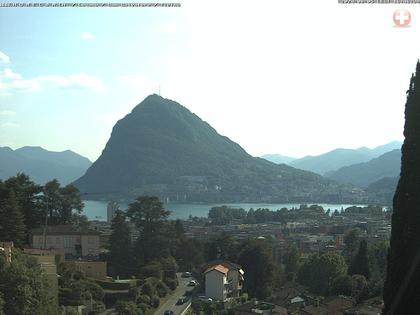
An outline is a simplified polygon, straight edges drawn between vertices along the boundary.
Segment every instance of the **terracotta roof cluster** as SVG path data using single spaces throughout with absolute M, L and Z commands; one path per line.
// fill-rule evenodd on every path
M 100 235 L 101 233 L 95 230 L 90 229 L 86 228 L 82 228 L 71 225 L 49 225 L 51 226 L 47 226 L 46 233 L 48 235 Z M 41 228 L 32 229 L 31 231 L 32 235 L 43 235 L 44 231 L 44 227 L 39 227 Z

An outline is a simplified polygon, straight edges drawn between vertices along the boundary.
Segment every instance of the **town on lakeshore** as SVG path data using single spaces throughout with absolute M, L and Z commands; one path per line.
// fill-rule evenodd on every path
M 117 202 L 111 200 L 106 208 L 107 221 L 99 221 L 73 217 L 68 224 L 46 224 L 28 231 L 28 242 L 18 256 L 13 255 L 14 242 L 2 241 L 1 248 L 5 254 L 5 266 L 22 259 L 22 254 L 38 262 L 41 272 L 45 275 L 49 308 L 60 305 L 62 312 L 78 312 L 82 314 L 132 314 L 130 309 L 149 314 L 156 313 L 178 314 L 208 312 L 243 314 L 263 313 L 275 314 L 380 314 L 383 304 L 380 287 L 385 273 L 386 256 L 391 230 L 391 209 L 379 206 L 355 206 L 333 211 L 317 205 L 304 205 L 290 209 L 245 209 L 222 206 L 210 208 L 207 218 L 191 216 L 187 219 L 168 220 L 164 204 L 154 197 L 140 197 L 123 212 Z M 142 241 L 141 237 L 154 238 L 152 234 L 145 236 L 145 231 L 152 228 L 162 234 L 154 236 L 162 239 Z M 57 204 L 57 214 L 47 218 L 57 222 L 64 219 Z M 29 178 L 19 175 L 14 179 L 21 182 Z M 152 218 L 151 208 L 159 213 Z M 13 177 L 4 183 L 12 183 Z M 141 247 L 142 253 L 136 253 Z
M 240 0 L 129 2 L 29 2 L 0 0 L 0 315 L 420 315 L 420 8 L 420 0 L 256 1 Z

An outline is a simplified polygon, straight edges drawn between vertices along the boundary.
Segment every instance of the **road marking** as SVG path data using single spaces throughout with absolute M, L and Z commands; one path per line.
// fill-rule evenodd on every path
M 185 309 L 184 308 L 184 312 L 183 310 L 180 315 L 184 315 L 191 305 L 192 304 L 190 301 L 189 303 Z

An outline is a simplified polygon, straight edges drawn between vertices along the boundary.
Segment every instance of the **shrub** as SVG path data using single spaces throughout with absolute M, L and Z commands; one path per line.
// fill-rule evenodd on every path
M 217 306 L 213 303 L 209 303 L 205 305 L 205 307 L 206 313 L 213 314 L 215 314 L 213 313 L 217 310 Z
M 129 295 L 135 302 L 140 294 L 140 289 L 137 287 L 131 287 L 129 290 Z
M 160 281 L 160 282 L 157 283 L 156 287 L 156 291 L 159 297 L 165 297 L 168 293 L 169 289 L 168 288 L 164 283 Z
M 144 303 L 141 303 L 137 304 L 137 307 L 145 314 L 149 308 L 150 299 L 149 298 L 149 302 L 148 304 Z
M 76 307 L 66 306 L 62 306 L 61 309 L 61 314 L 64 315 L 77 315 L 80 313 L 78 312 Z
M 159 279 L 162 279 L 163 273 L 162 265 L 159 263 L 155 262 L 147 265 L 142 268 L 141 268 L 140 272 L 141 276 L 145 278 L 150 277 L 155 277 Z
M 249 297 L 247 293 L 243 293 L 240 298 L 240 302 L 243 304 L 247 302 Z
M 149 277 L 147 278 L 146 278 L 144 282 L 147 283 L 149 283 L 153 285 L 154 287 L 160 280 L 161 282 L 161 279 L 154 277 Z
M 139 296 L 137 300 L 137 303 L 142 303 L 148 305 L 150 305 L 150 300 L 151 300 L 149 296 L 147 295 L 142 294 L 142 295 Z
M 348 275 L 342 275 L 337 277 L 333 280 L 332 291 L 333 294 L 349 296 L 351 296 L 352 292 L 352 285 L 353 287 L 352 278 Z
M 165 283 L 171 290 L 175 290 L 176 289 L 178 285 L 178 281 L 177 279 L 173 279 L 167 278 L 166 280 L 165 278 Z
M 296 280 L 297 275 L 296 274 L 295 272 L 290 272 L 286 274 L 286 280 L 290 282 L 295 282 Z
M 151 301 L 151 305 L 153 308 L 157 308 L 159 306 L 160 302 L 159 296 L 155 295 L 153 297 L 152 295 Z
M 142 311 L 137 307 L 137 305 L 132 302 L 122 301 L 118 301 L 115 306 L 115 310 L 118 315 L 142 315 Z
M 193 301 L 191 306 L 193 311 L 196 314 L 200 314 L 203 310 L 204 312 L 204 303 L 201 301 L 195 300 L 197 301 Z
M 141 292 L 143 293 L 141 294 L 148 295 L 150 297 L 152 297 L 155 293 L 155 289 L 153 285 L 147 282 L 142 286 Z

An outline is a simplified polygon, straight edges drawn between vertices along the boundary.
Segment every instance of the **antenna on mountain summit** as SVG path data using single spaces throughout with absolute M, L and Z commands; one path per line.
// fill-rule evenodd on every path
M 159 84 L 159 88 L 158 95 L 161 96 L 161 86 Z

